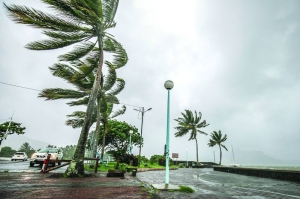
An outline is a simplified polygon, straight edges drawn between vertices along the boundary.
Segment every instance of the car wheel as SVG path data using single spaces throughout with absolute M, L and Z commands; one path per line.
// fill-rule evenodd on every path
M 30 163 L 30 167 L 33 167 L 34 165 L 34 163 Z

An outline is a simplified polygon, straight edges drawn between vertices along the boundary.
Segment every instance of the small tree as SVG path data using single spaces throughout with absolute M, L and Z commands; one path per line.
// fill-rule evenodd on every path
M 7 138 L 5 137 L 6 135 L 6 131 L 8 135 L 13 134 L 15 133 L 19 135 L 19 134 L 23 134 L 26 132 L 24 131 L 26 128 L 21 126 L 21 123 L 19 123 L 12 121 L 11 122 L 7 121 L 8 122 L 5 122 L 1 124 L 0 125 L 0 138 L 1 140 Z
M 5 157 L 11 157 L 15 154 L 16 150 L 14 150 L 10 147 L 6 146 L 2 148 L 0 152 L 0 156 Z
M 221 165 L 222 153 L 221 147 L 222 147 L 227 150 L 226 145 L 225 147 L 222 143 L 226 141 L 227 139 L 227 135 L 225 134 L 223 138 L 222 135 L 222 134 L 220 130 L 218 131 L 220 132 L 213 131 L 213 133 L 211 133 L 211 139 L 209 141 L 208 146 L 210 147 L 214 147 L 212 146 L 218 145 L 220 150 L 220 158 L 219 165 Z
M 26 142 L 22 144 L 19 150 L 20 151 L 25 152 L 26 153 L 29 158 L 31 154 L 35 152 L 35 150 L 30 146 L 28 142 Z

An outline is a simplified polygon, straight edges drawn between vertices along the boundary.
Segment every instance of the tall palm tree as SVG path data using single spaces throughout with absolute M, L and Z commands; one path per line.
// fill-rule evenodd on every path
M 223 138 L 222 135 L 222 134 L 220 130 L 218 131 L 220 132 L 213 131 L 213 133 L 211 133 L 211 139 L 209 141 L 208 146 L 210 147 L 214 147 L 212 146 L 218 145 L 220 150 L 220 158 L 219 165 L 221 165 L 222 156 L 222 152 L 221 147 L 222 147 L 228 151 L 226 147 L 222 143 L 226 141 L 227 139 L 227 135 L 225 134 Z
M 66 103 L 71 106 L 80 105 L 86 105 L 92 88 L 92 83 L 95 78 L 91 70 L 86 68 L 93 66 L 81 65 L 74 65 L 56 64 L 52 67 L 49 67 L 53 75 L 62 78 L 77 88 L 76 90 L 70 89 L 53 88 L 49 89 L 44 89 L 39 95 L 39 97 L 43 97 L 47 100 L 68 99 L 73 99 L 73 101 Z M 102 78 L 101 85 L 99 88 L 97 98 L 97 114 L 96 129 L 95 133 L 99 131 L 101 119 L 101 105 L 101 100 L 105 99 L 106 102 L 118 104 L 120 102 L 116 96 L 124 89 L 125 85 L 125 81 L 122 79 L 117 77 L 115 68 L 109 64 L 105 64 L 109 68 L 107 77 Z M 98 134 L 96 133 L 94 136 L 95 143 L 93 151 L 93 157 L 95 157 L 98 143 Z M 90 126 L 94 125 L 94 121 L 93 117 Z
M 85 149 L 85 145 L 87 140 L 95 99 L 96 101 L 97 93 L 101 80 L 102 66 L 104 61 L 103 56 L 104 44 L 106 39 L 113 40 L 107 30 L 116 26 L 114 19 L 118 6 L 119 0 L 41 0 L 47 4 L 57 12 L 54 14 L 50 14 L 31 8 L 24 6 L 11 5 L 9 6 L 4 3 L 4 6 L 8 12 L 10 17 L 17 23 L 30 25 L 36 28 L 43 29 L 43 34 L 47 35 L 50 39 L 29 43 L 26 47 L 32 50 L 48 50 L 62 48 L 79 42 L 82 46 L 77 47 L 72 51 L 61 58 L 62 61 L 77 60 L 91 52 L 96 45 L 99 51 L 98 58 L 98 66 L 96 70 L 96 78 L 93 83 L 93 88 L 89 98 L 85 119 L 78 142 L 74 157 L 66 172 L 66 176 L 76 176 L 84 174 L 84 168 L 83 161 Z M 118 61 L 119 63 L 125 60 L 120 58 Z
M 102 98 L 100 104 L 101 108 L 100 109 L 100 121 L 103 125 L 104 129 L 104 132 L 102 142 L 101 158 L 103 159 L 104 153 L 106 135 L 109 129 L 108 124 L 109 120 L 110 120 L 120 115 L 125 113 L 127 107 L 123 105 L 122 109 L 116 110 L 118 111 L 113 112 L 113 103 L 111 103 L 107 102 L 105 98 Z M 85 112 L 77 111 L 76 111 L 67 117 L 72 118 L 66 121 L 66 124 L 72 126 L 73 128 L 77 128 L 82 126 L 83 122 L 84 122 Z M 97 126 L 95 130 L 96 134 L 94 134 L 94 140 L 97 139 L 94 148 L 98 146 L 98 138 L 100 129 L 99 127 L 97 132 Z M 99 114 L 97 114 L 98 110 L 95 106 L 93 117 L 93 122 L 96 122 Z
M 189 141 L 191 140 L 195 140 L 196 142 L 196 152 L 197 164 L 198 162 L 198 146 L 197 137 L 198 133 L 206 135 L 208 134 L 200 130 L 200 129 L 205 127 L 209 125 L 210 124 L 206 124 L 206 120 L 201 121 L 201 119 L 202 115 L 200 111 L 198 117 L 196 110 L 195 112 L 195 116 L 193 116 L 193 114 L 191 110 L 185 110 L 185 113 L 181 113 L 183 117 L 174 120 L 178 122 L 178 126 L 174 128 L 178 131 L 175 133 L 175 137 L 181 137 L 189 133 L 190 131 L 190 136 Z

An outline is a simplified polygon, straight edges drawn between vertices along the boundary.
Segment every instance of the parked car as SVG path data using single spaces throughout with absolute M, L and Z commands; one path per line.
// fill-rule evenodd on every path
M 61 149 L 55 148 L 45 148 L 43 149 L 39 149 L 41 150 L 37 151 L 32 155 L 30 163 L 30 167 L 34 166 L 34 164 L 38 164 L 42 165 L 44 161 L 47 157 L 48 154 L 51 154 L 49 163 L 55 166 L 55 162 L 51 161 L 54 160 L 62 160 L 63 158 L 63 153 Z M 61 162 L 58 162 L 58 165 L 61 165 Z
M 11 161 L 21 160 L 26 161 L 27 161 L 28 156 L 27 156 L 25 152 L 17 152 L 12 156 Z

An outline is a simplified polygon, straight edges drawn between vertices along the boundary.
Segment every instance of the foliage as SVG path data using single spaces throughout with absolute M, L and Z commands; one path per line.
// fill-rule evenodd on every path
M 140 159 L 141 163 L 145 163 L 144 164 L 149 162 L 149 159 L 144 156 L 141 156 Z M 135 156 L 138 158 L 139 158 L 139 155 Z
M 29 145 L 30 144 L 26 142 L 22 144 L 19 150 L 19 151 L 24 152 L 26 153 L 28 157 L 32 157 L 30 156 L 36 151 Z
M 0 152 L 0 156 L 5 157 L 12 157 L 16 152 L 16 150 L 14 150 L 10 147 L 6 146 L 2 148 Z
M 57 146 L 48 144 L 49 145 L 45 147 L 47 148 L 57 148 Z
M 179 168 L 185 168 L 186 166 L 186 164 L 185 163 L 181 163 L 177 166 L 179 166 Z
M 5 135 L 7 130 L 8 135 L 9 134 L 13 134 L 15 133 L 19 135 L 22 134 L 26 133 L 25 132 L 26 127 L 22 127 L 21 124 L 22 123 L 18 123 L 13 121 L 10 122 L 8 121 L 6 122 L 5 122 L 1 124 L 0 125 L 0 139 L 3 140 L 1 139 L 6 139 Z
M 138 157 L 133 155 L 134 154 L 124 154 L 122 157 L 121 155 L 120 162 L 125 163 L 132 166 L 138 166 Z
M 42 1 L 56 12 L 51 14 L 35 9 L 24 6 L 12 5 L 8 5 L 4 4 L 5 9 L 7 10 L 8 14 L 16 23 L 29 25 L 35 28 L 42 29 L 42 33 L 48 37 L 44 40 L 31 42 L 25 46 L 31 50 L 49 50 L 63 48 L 75 44 L 79 44 L 70 52 L 59 57 L 60 61 L 67 62 L 75 62 L 79 63 L 87 70 L 93 71 L 96 75 L 87 105 L 86 116 L 81 131 L 74 157 L 66 172 L 66 176 L 73 177 L 84 175 L 84 166 L 82 158 L 85 152 L 85 146 L 91 122 L 92 114 L 97 96 L 98 89 L 102 79 L 102 67 L 104 62 L 103 55 L 103 50 L 111 52 L 115 52 L 112 63 L 106 61 L 107 64 L 115 68 L 119 68 L 125 65 L 128 60 L 127 55 L 120 51 L 120 44 L 108 33 L 109 29 L 115 27 L 116 23 L 114 19 L 117 11 L 119 0 L 72 0 L 68 1 L 48 0 Z M 90 57 L 89 62 L 94 62 L 98 63 L 96 68 L 89 67 L 89 63 L 82 64 L 81 58 L 86 56 Z
M 76 145 L 66 145 L 68 146 L 64 147 L 61 148 L 63 152 L 63 155 L 64 159 L 71 159 L 73 158 L 76 147 Z
M 191 188 L 187 186 L 179 186 L 179 192 L 190 193 L 194 193 L 194 190 Z
M 197 137 L 198 133 L 206 135 L 208 134 L 204 132 L 199 129 L 204 128 L 208 126 L 209 124 L 206 123 L 206 119 L 201 122 L 201 119 L 202 115 L 200 111 L 198 117 L 196 110 L 195 113 L 195 117 L 193 114 L 191 110 L 185 110 L 185 113 L 181 113 L 183 117 L 174 120 L 178 122 L 178 126 L 174 128 L 178 131 L 175 133 L 175 137 L 181 137 L 189 133 L 190 132 L 189 142 L 191 140 L 195 140 L 196 142 L 196 154 L 197 162 L 199 162 L 198 159 L 198 148 Z
M 106 153 L 112 154 L 112 156 L 117 160 L 119 157 L 120 161 L 125 155 L 129 146 L 129 138 L 130 136 L 129 131 L 131 130 L 134 132 L 131 136 L 131 145 L 134 146 L 138 146 L 143 143 L 142 142 L 143 140 L 139 133 L 137 133 L 138 129 L 135 127 L 125 122 L 123 122 L 115 120 L 109 120 L 108 123 L 109 128 L 106 134 L 105 144 L 106 148 L 109 151 Z M 100 127 L 99 136 L 99 140 L 103 140 L 102 139 L 104 132 L 104 127 L 102 124 Z
M 166 160 L 164 155 L 153 155 L 152 157 L 151 155 L 150 162 L 151 164 L 155 164 L 156 163 L 161 166 L 165 166 L 166 164 Z M 169 165 L 172 165 L 173 163 L 173 161 L 170 157 L 169 159 Z
M 222 151 L 221 149 L 222 147 L 228 151 L 225 145 L 221 144 L 227 140 L 227 135 L 225 134 L 223 138 L 222 135 L 222 134 L 220 130 L 219 131 L 219 132 L 214 131 L 211 133 L 211 137 L 208 144 L 209 147 L 214 147 L 212 146 L 218 145 L 220 150 L 220 159 L 219 163 L 221 166 L 222 155 Z

